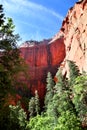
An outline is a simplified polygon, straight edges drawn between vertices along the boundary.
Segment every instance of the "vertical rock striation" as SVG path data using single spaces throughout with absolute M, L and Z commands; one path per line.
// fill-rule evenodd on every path
M 62 26 L 59 33 L 53 38 L 53 41 L 61 36 L 65 37 L 64 38 L 64 41 L 66 53 L 66 56 L 63 62 L 64 67 L 63 69 L 63 73 L 67 72 L 67 75 L 69 74 L 68 71 L 69 72 L 66 60 L 71 60 L 75 62 L 76 62 L 76 63 L 82 73 L 83 70 L 87 72 L 87 0 L 82 0 L 84 1 L 77 2 L 74 7 L 69 10 L 67 15 L 63 21 Z
M 58 39 L 53 42 L 45 42 L 38 44 L 34 42 L 29 44 L 28 43 L 28 48 L 25 42 L 24 46 L 22 45 L 20 49 L 21 53 L 21 56 L 24 57 L 24 58 L 26 62 L 29 66 L 29 71 L 30 79 L 28 85 L 28 87 L 32 95 L 34 95 L 36 89 L 37 91 L 38 89 L 38 93 L 40 97 L 40 99 L 43 99 L 45 92 L 46 81 L 47 73 L 50 71 L 52 74 L 54 76 L 58 68 L 58 67 L 63 60 L 65 56 L 65 46 L 62 38 Z
M 87 0 L 84 0 L 77 2 L 74 7 L 70 8 L 67 15 L 63 21 L 62 26 L 58 34 L 56 34 L 52 40 L 48 41 L 41 42 L 41 44 L 38 44 L 34 42 L 31 43 L 33 44 L 28 44 L 27 46 L 26 42 L 23 47 L 22 45 L 20 49 L 21 51 L 21 55 L 22 55 L 29 66 L 29 71 L 30 79 L 28 85 L 30 92 L 34 95 L 35 90 L 39 90 L 38 91 L 40 98 L 41 99 L 43 99 L 45 93 L 45 89 L 47 72 L 50 71 L 53 75 L 54 76 L 57 70 L 57 69 L 60 65 L 62 62 L 63 73 L 66 73 L 67 71 L 67 77 L 69 73 L 69 72 L 66 61 L 69 60 L 75 61 L 81 72 L 83 71 L 83 70 L 87 72 Z

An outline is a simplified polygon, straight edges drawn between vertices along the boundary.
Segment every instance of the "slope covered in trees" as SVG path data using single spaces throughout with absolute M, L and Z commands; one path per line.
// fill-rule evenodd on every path
M 87 109 L 86 101 L 86 97 L 87 87 L 86 89 L 87 83 L 87 76 L 84 72 L 84 74 L 80 74 L 77 67 L 73 62 L 69 61 L 70 71 L 70 79 L 68 79 L 62 76 L 61 69 L 59 69 L 56 75 L 57 81 L 54 86 L 53 84 L 52 86 L 52 79 L 50 73 L 48 73 L 47 84 L 47 86 L 46 101 L 44 113 L 43 111 L 41 115 L 38 115 L 30 119 L 30 120 L 27 124 L 27 129 L 33 130 L 37 129 L 38 130 L 83 130 L 87 129 L 87 121 L 86 117 Z M 74 81 L 73 84 L 71 84 L 72 82 L 70 81 Z
M 24 110 L 21 106 L 21 102 L 18 102 L 17 104 L 13 105 L 9 105 L 8 100 L 9 95 L 15 96 L 16 92 L 15 90 L 16 84 L 20 89 L 22 85 L 23 86 L 17 78 L 23 74 L 22 71 L 25 70 L 24 63 L 22 59 L 20 59 L 19 55 L 19 51 L 17 48 L 16 44 L 18 39 L 18 35 L 13 34 L 14 26 L 11 18 L 6 21 L 5 20 L 2 6 L 0 6 L 0 129 L 11 130 L 13 129 L 18 130 L 86 130 L 87 128 L 87 74 L 85 73 L 80 74 L 77 66 L 72 61 L 68 61 L 69 67 L 69 79 L 62 75 L 61 67 L 56 74 L 56 83 L 52 77 L 51 73 L 49 72 L 47 76 L 47 86 L 46 88 L 47 90 L 44 102 L 43 110 L 40 110 L 39 99 L 38 92 L 36 91 L 35 93 L 35 97 L 31 97 L 31 99 L 28 98 L 28 100 L 27 104 L 28 108 L 26 112 Z M 22 103 L 24 100 L 25 96 L 24 98 L 23 96 Z M 19 88 L 19 93 L 21 93 L 21 91 Z
M 47 92 L 45 97 L 44 106 L 44 110 L 39 113 L 38 110 L 40 110 L 39 107 L 39 101 L 37 93 L 35 97 L 32 97 L 29 103 L 29 108 L 30 116 L 27 121 L 25 118 L 27 115 L 23 110 L 19 119 L 18 116 L 15 112 L 14 106 L 11 106 L 11 111 L 14 111 L 15 115 L 10 115 L 12 116 L 14 120 L 13 121 L 18 119 L 19 128 L 22 129 L 23 122 L 24 124 L 24 125 L 23 129 L 26 130 L 86 130 L 87 128 L 87 100 L 86 102 L 87 94 L 87 74 L 85 73 L 80 74 L 78 68 L 73 61 L 68 61 L 68 62 L 70 69 L 70 78 L 68 79 L 62 75 L 61 67 L 56 74 L 57 81 L 55 83 L 53 80 L 50 72 L 48 73 L 47 80 Z M 71 82 L 74 81 L 73 83 Z M 17 105 L 16 108 L 18 107 Z M 20 121 L 21 118 L 21 123 Z M 35 102 L 36 100 L 36 104 Z M 21 108 L 20 109 L 21 111 Z

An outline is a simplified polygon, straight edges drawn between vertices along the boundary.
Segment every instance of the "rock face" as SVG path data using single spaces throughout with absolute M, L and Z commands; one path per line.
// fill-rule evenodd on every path
M 34 95 L 35 90 L 39 90 L 38 91 L 40 98 L 41 99 L 43 99 L 45 93 L 45 89 L 47 72 L 50 71 L 53 75 L 54 76 L 57 70 L 58 66 L 60 66 L 61 62 L 62 62 L 63 73 L 66 73 L 67 71 L 67 77 L 69 73 L 66 60 L 70 60 L 75 61 L 81 72 L 83 71 L 83 70 L 87 72 L 87 0 L 83 0 L 76 3 L 74 7 L 69 10 L 67 15 L 63 21 L 62 26 L 58 34 L 57 33 L 51 41 L 47 41 L 41 42 L 43 44 L 38 44 L 34 42 L 31 44 L 25 44 L 24 46 L 22 45 L 20 49 L 21 51 L 21 55 L 22 55 L 29 66 L 30 81 L 29 81 L 28 85 L 30 92 Z
M 38 43 L 34 42 L 30 43 L 31 42 L 25 43 L 23 44 L 20 49 L 21 51 L 21 55 L 25 60 L 26 62 L 29 66 L 29 71 L 30 79 L 28 84 L 28 88 L 29 88 L 31 94 L 34 95 L 36 89 L 37 91 L 38 89 L 38 93 L 40 97 L 40 99 L 43 99 L 45 92 L 46 81 L 47 73 L 50 71 L 52 74 L 54 76 L 58 68 L 58 67 L 63 60 L 65 56 L 65 46 L 63 41 L 65 41 L 61 38 L 56 40 L 54 41 L 56 42 L 50 42 L 46 40 L 44 42 Z
M 52 41 L 54 41 L 61 36 L 65 37 L 64 38 L 65 49 L 66 51 L 66 56 L 63 62 L 64 67 L 63 68 L 63 72 L 64 74 L 67 70 L 67 77 L 68 75 L 68 68 L 66 60 L 70 60 L 75 61 L 81 72 L 83 71 L 83 70 L 87 72 L 87 0 L 82 0 L 84 1 L 77 2 L 74 7 L 69 10 L 67 15 L 65 19 L 63 21 L 62 26 L 59 33 L 54 37 Z

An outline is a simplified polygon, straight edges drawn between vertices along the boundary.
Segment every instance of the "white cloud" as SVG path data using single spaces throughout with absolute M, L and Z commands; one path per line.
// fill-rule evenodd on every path
M 30 1 L 31 0 L 0 0 L 0 3 L 3 4 L 4 9 L 6 16 L 7 17 L 11 17 L 13 19 L 15 26 L 16 24 L 16 29 L 15 31 L 19 33 L 22 38 L 23 40 L 24 38 L 24 40 L 29 38 L 34 39 L 32 38 L 36 39 L 40 39 L 44 37 L 45 38 L 44 36 L 48 36 L 49 38 L 49 35 L 54 35 L 55 31 L 54 33 L 55 27 L 57 30 L 58 26 L 58 21 L 61 22 L 62 22 L 63 18 L 64 17 L 60 14 L 51 9 L 48 8 L 40 4 L 35 3 Z
M 4 6 L 6 9 L 7 10 L 10 12 L 13 11 L 11 12 L 15 12 L 14 13 L 19 11 L 20 12 L 21 10 L 22 13 L 26 13 L 26 15 L 30 13 L 28 12 L 32 13 L 34 12 L 37 16 L 36 11 L 37 13 L 37 11 L 41 13 L 42 12 L 49 14 L 57 18 L 62 21 L 63 20 L 63 16 L 61 14 L 57 13 L 54 11 L 45 7 L 45 6 L 38 4 L 37 4 L 33 2 L 31 2 L 27 0 L 0 0 L 0 1 Z

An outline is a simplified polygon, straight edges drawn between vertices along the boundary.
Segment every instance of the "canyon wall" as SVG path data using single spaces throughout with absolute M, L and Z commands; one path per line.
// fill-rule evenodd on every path
M 20 52 L 21 50 L 21 55 L 24 59 L 28 65 L 29 67 L 29 73 L 30 79 L 29 77 L 28 87 L 30 91 L 30 92 L 33 96 L 35 92 L 35 90 L 37 90 L 39 95 L 40 99 L 44 99 L 43 98 L 45 94 L 46 81 L 47 73 L 50 71 L 52 74 L 54 76 L 60 64 L 63 60 L 65 56 L 65 46 L 63 41 L 65 41 L 61 38 L 60 38 L 56 40 L 55 41 L 50 43 L 48 39 L 48 42 L 46 41 L 38 43 L 34 42 L 24 43 L 25 44 L 21 45 Z
M 22 55 L 29 66 L 29 71 L 30 79 L 28 85 L 30 92 L 31 90 L 32 95 L 34 95 L 35 90 L 38 90 L 39 95 L 41 99 L 44 97 L 45 91 L 46 82 L 47 72 L 51 72 L 53 76 L 54 76 L 59 66 L 62 66 L 63 72 L 64 75 L 67 71 L 67 76 L 69 76 L 69 69 L 67 64 L 67 60 L 70 60 L 75 61 L 80 70 L 80 72 L 85 71 L 87 72 L 87 0 L 83 0 L 83 1 L 78 2 L 69 10 L 67 15 L 63 21 L 62 26 L 59 32 L 54 36 L 52 40 L 45 41 L 40 44 L 36 44 L 33 42 L 32 44 L 28 44 L 28 47 L 26 44 L 20 48 L 21 52 L 21 56 Z
M 84 1 L 78 2 L 69 10 L 67 15 L 63 21 L 62 26 L 58 34 L 56 34 L 52 40 L 53 41 L 54 41 L 60 37 L 64 37 L 64 41 L 66 53 L 66 56 L 62 64 L 63 64 L 63 73 L 67 72 L 67 76 L 69 76 L 69 72 L 68 68 L 69 69 L 67 64 L 67 60 L 71 60 L 75 62 L 76 62 L 76 63 L 80 70 L 80 72 L 85 71 L 87 72 L 87 0 L 82 0 Z

